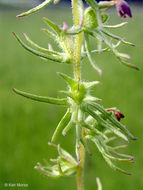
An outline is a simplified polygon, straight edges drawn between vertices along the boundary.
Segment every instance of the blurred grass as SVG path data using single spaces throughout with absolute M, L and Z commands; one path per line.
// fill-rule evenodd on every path
M 54 43 L 38 29 L 46 26 L 40 19 L 45 16 L 61 24 L 63 20 L 70 24 L 72 23 L 70 9 L 66 8 L 51 8 L 39 14 L 22 19 L 14 18 L 20 12 L 0 12 L 0 145 L 1 149 L 0 154 L 0 189 L 4 190 L 4 183 L 24 183 L 29 185 L 28 188 L 8 188 L 6 189 L 51 190 L 62 190 L 66 189 L 71 190 L 76 189 L 75 181 L 75 177 L 66 178 L 62 178 L 55 180 L 48 179 L 42 176 L 36 171 L 33 168 L 38 161 L 42 161 L 43 158 L 47 158 L 54 157 L 54 152 L 47 144 L 57 124 L 66 109 L 63 108 L 34 102 L 22 98 L 14 94 L 11 89 L 14 87 L 29 92 L 41 95 L 57 96 L 57 91 L 66 88 L 65 83 L 56 74 L 57 71 L 68 73 L 72 73 L 72 67 L 68 65 L 62 65 L 48 61 L 48 63 L 28 53 L 22 49 L 12 36 L 11 32 L 15 30 L 19 35 L 21 31 L 26 31 L 32 39 L 38 42 L 46 47 L 48 42 Z M 114 56 L 106 54 L 104 55 L 97 55 L 96 59 L 98 64 L 103 70 L 103 75 L 100 79 L 98 75 L 85 60 L 82 67 L 83 73 L 83 79 L 88 80 L 101 80 L 102 84 L 95 88 L 93 93 L 103 99 L 103 104 L 107 107 L 117 106 L 126 116 L 123 121 L 134 134 L 138 137 L 138 141 L 130 143 L 127 151 L 136 156 L 136 163 L 128 166 L 122 164 L 122 167 L 126 168 L 134 174 L 130 177 L 111 170 L 106 164 L 94 146 L 92 148 L 94 152 L 92 158 L 87 155 L 87 162 L 85 170 L 85 183 L 86 189 L 91 190 L 96 189 L 96 176 L 100 177 L 103 184 L 103 190 L 119 190 L 123 189 L 130 190 L 143 190 L 143 155 L 142 146 L 143 142 L 142 137 L 143 129 L 142 127 L 143 123 L 142 119 L 143 115 L 143 71 L 138 72 L 121 65 Z M 142 69 L 143 51 L 143 40 L 142 36 L 143 32 L 143 9 L 138 7 L 134 7 L 133 12 L 134 18 L 130 20 L 128 25 L 118 31 L 129 40 L 136 44 L 137 48 L 122 46 L 121 50 L 128 53 L 133 57 L 132 62 Z M 60 141 L 68 151 L 74 146 L 74 129 L 68 137 L 59 137 L 57 143 Z M 117 17 L 115 13 L 111 11 L 112 19 L 112 23 L 121 22 L 121 19 Z

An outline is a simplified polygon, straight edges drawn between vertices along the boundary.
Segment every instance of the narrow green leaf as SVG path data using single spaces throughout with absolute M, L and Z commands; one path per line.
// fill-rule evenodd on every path
M 44 2 L 34 8 L 29 10 L 26 12 L 22 13 L 18 15 L 17 16 L 17 17 L 21 17 L 29 15 L 36 12 L 40 10 L 52 2 L 52 0 L 45 0 Z
M 127 45 L 134 46 L 136 45 L 130 42 L 125 41 L 125 40 L 118 36 L 113 34 L 108 31 L 104 29 L 100 30 L 108 36 L 113 38 L 114 39 L 119 40 L 123 43 Z
M 89 40 L 88 36 L 89 35 L 85 34 L 85 47 L 86 51 L 89 61 L 94 69 L 100 74 L 98 75 L 102 75 L 102 71 L 96 64 L 94 60 L 93 62 L 93 60 L 90 49 Z
M 97 84 L 101 84 L 100 83 L 99 81 L 93 81 L 91 82 L 83 82 L 83 84 L 87 90 L 88 89 L 91 88 L 97 85 Z
M 108 15 L 106 14 L 101 14 L 101 19 L 103 24 L 104 23 L 107 21 L 108 17 Z
M 96 180 L 98 188 L 98 190 L 102 190 L 102 185 L 100 180 L 97 176 Z
M 117 146 L 111 148 L 114 150 L 116 150 L 125 148 L 129 145 L 121 145 Z
M 99 7 L 97 2 L 95 1 L 97 0 L 86 0 L 86 1 L 93 9 L 97 10 Z
M 17 94 L 30 99 L 41 102 L 53 104 L 60 105 L 67 105 L 67 99 L 61 99 L 49 97 L 39 96 L 28 93 L 18 90 L 14 88 L 12 90 Z
M 88 105 L 90 105 L 94 108 L 99 111 L 107 118 L 117 127 L 121 129 L 125 134 L 133 140 L 136 140 L 136 138 L 130 133 L 126 127 L 111 115 L 108 114 L 110 113 L 106 111 L 103 107 L 96 103 L 91 103 Z
M 130 158 L 128 159 L 133 160 L 136 159 L 132 156 L 120 153 L 119 153 L 115 151 L 114 150 L 112 147 L 108 146 L 109 151 L 113 153 L 118 156 L 126 158 Z
M 65 136 L 66 136 L 68 131 L 73 127 L 75 126 L 75 123 L 72 121 L 70 121 L 64 129 L 62 133 L 64 137 Z
M 59 144 L 58 146 L 57 149 L 58 147 L 58 152 L 61 158 L 62 157 L 63 158 L 74 165 L 77 165 L 77 163 L 75 159 L 72 155 L 62 148 L 61 148 Z
M 93 137 L 89 139 L 92 140 L 96 145 L 99 151 L 101 152 L 102 156 L 106 157 L 112 160 L 121 161 L 129 162 L 132 160 L 129 158 L 126 159 L 115 157 L 106 152 L 105 147 L 104 149 L 105 144 L 104 146 L 102 142 L 101 144 L 100 138 L 96 137 Z
M 86 138 L 93 141 L 96 145 L 98 149 L 101 153 L 103 157 L 109 166 L 113 169 L 117 171 L 119 171 L 125 174 L 130 175 L 132 175 L 130 173 L 123 170 L 119 168 L 113 164 L 110 158 L 109 158 L 104 154 L 102 154 L 103 149 L 101 147 L 99 143 L 96 138 L 92 138 L 94 137 L 88 135 L 87 137 L 86 135 Z
M 108 165 L 113 169 L 113 170 L 118 171 L 127 175 L 131 175 L 132 174 L 114 165 L 110 159 L 104 156 L 103 156 Z
M 121 134 L 120 130 L 115 127 L 114 127 L 111 125 L 101 117 L 97 114 L 96 113 L 96 112 L 92 110 L 88 105 L 86 109 L 85 106 L 83 109 L 87 112 L 100 123 L 106 128 L 110 130 L 115 134 L 123 139 L 128 142 L 128 138 L 122 133 Z
M 111 152 L 108 145 L 107 147 L 104 141 L 101 137 L 95 137 L 98 139 L 98 143 L 103 147 L 103 151 L 102 149 L 104 155 L 108 158 L 110 158 L 110 159 L 119 161 L 132 162 L 133 158 L 134 157 L 126 157 L 122 156 L 116 152 L 116 155 L 121 157 L 115 157 L 110 154 L 110 152 L 114 153 L 113 152 L 112 150 Z
M 96 128 L 97 127 L 94 127 L 84 122 L 83 124 L 82 122 L 82 126 L 90 130 L 96 134 L 101 136 L 108 141 L 109 140 L 107 136 Z
M 57 35 L 60 36 L 60 35 L 62 31 L 59 26 L 54 23 L 48 19 L 44 17 L 43 19 L 48 26 L 50 26 Z
M 65 128 L 68 123 L 70 119 L 71 115 L 69 108 L 59 123 L 55 131 L 54 132 L 54 133 L 52 137 L 51 142 L 54 142 L 56 137 L 62 128 L 63 130 L 64 126 Z
M 101 1 L 98 3 L 99 9 L 104 9 L 109 8 L 113 6 L 115 6 L 116 2 L 114 1 Z
M 57 37 L 57 35 L 56 35 L 52 32 L 47 29 L 43 28 L 40 30 L 43 31 L 45 33 L 51 38 L 55 40 Z
M 96 50 L 91 50 L 91 53 L 97 53 L 106 52 L 110 50 L 109 48 L 103 48 L 105 49 L 98 50 L 94 49 Z M 82 52 L 82 58 L 87 57 L 87 52 Z
M 82 101 L 87 102 L 93 102 L 102 101 L 102 99 L 88 95 L 84 98 L 84 100 Z
M 72 88 L 76 85 L 78 85 L 78 82 L 74 80 L 74 79 L 70 77 L 65 74 L 58 72 L 57 73 L 58 75 L 64 79 L 71 88 Z
M 125 54 L 120 53 L 115 49 L 119 44 L 118 42 L 116 46 L 110 43 L 107 39 L 102 33 L 102 31 L 101 33 L 98 29 L 98 31 L 96 30 L 101 37 L 105 43 L 110 49 L 121 63 L 124 64 L 124 65 L 137 70 L 139 71 L 140 70 L 137 66 L 127 62 L 125 60 L 124 61 L 122 57 L 119 56 L 125 56 L 126 55 L 126 58 L 130 59 L 129 58 L 129 56 L 127 57 L 128 56 Z
M 43 53 L 33 49 L 25 44 L 13 31 L 13 34 L 22 47 L 23 47 L 30 52 L 36 55 L 44 58 L 47 59 L 58 62 L 63 63 L 70 63 L 69 57 L 68 59 L 67 57 L 63 55 L 59 56 L 55 56 L 49 55 L 45 53 Z
M 65 176 L 65 174 L 62 170 L 62 169 L 60 161 L 60 159 L 57 164 L 58 164 L 58 169 L 59 173 L 61 176 Z
M 114 29 L 119 28 L 129 23 L 127 22 L 122 22 L 122 23 L 115 25 L 103 25 L 104 28 Z
M 130 68 L 134 69 L 138 71 L 140 71 L 140 68 L 135 65 L 130 63 L 126 61 L 120 57 L 118 57 L 119 61 L 126 66 Z
M 58 52 L 52 51 L 45 48 L 43 48 L 31 40 L 26 33 L 23 33 L 24 36 L 29 44 L 36 49 L 42 52 L 51 54 L 52 55 L 59 55 L 60 57 L 60 53 Z

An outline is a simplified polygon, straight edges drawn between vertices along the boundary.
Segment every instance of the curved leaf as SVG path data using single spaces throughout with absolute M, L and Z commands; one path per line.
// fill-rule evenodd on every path
M 49 97 L 35 95 L 21 91 L 14 88 L 12 89 L 15 93 L 27 98 L 37 101 L 47 103 L 59 105 L 67 105 L 68 103 L 67 104 L 67 99 L 61 99 Z
M 34 8 L 27 11 L 16 16 L 17 17 L 21 17 L 29 15 L 36 12 L 40 10 L 52 2 L 52 0 L 45 0 L 44 2 Z

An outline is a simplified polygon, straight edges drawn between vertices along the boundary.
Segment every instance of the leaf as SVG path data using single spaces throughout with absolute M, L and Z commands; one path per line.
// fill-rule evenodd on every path
M 107 21 L 108 17 L 108 15 L 106 14 L 102 14 L 101 17 L 103 23 L 105 23 Z
M 58 152 L 60 156 L 61 157 L 65 158 L 65 160 L 69 161 L 71 163 L 76 166 L 77 164 L 77 163 L 74 157 L 65 150 L 64 149 L 59 146 L 61 145 L 58 145 Z
M 71 88 L 72 88 L 77 85 L 78 85 L 78 82 L 74 80 L 74 79 L 70 77 L 65 74 L 58 72 L 57 73 L 58 75 L 64 79 Z
M 39 51 L 33 49 L 25 44 L 13 31 L 13 34 L 22 47 L 23 47 L 30 52 L 36 55 L 44 58 L 47 59 L 61 63 L 70 63 L 70 59 L 69 58 L 68 59 L 66 55 L 62 55 L 58 56 L 48 55 L 47 53 L 43 53 Z
M 86 138 L 93 141 L 96 145 L 98 149 L 101 153 L 103 157 L 109 166 L 113 169 L 121 172 L 128 175 L 132 175 L 128 172 L 126 172 L 126 171 L 119 168 L 113 164 L 110 158 L 108 158 L 106 154 L 104 154 L 103 150 L 97 139 L 92 137 L 93 136 L 86 136 Z
M 60 36 L 60 35 L 62 31 L 59 26 L 48 19 L 44 17 L 43 19 L 48 26 L 50 26 L 57 35 Z
M 88 129 L 92 132 L 93 132 L 97 135 L 100 135 L 101 136 L 108 141 L 108 137 L 103 133 L 96 128 L 97 127 L 91 126 L 91 125 L 86 123 L 82 123 L 83 127 L 87 128 Z
M 102 190 L 102 185 L 99 178 L 96 178 L 97 186 L 98 186 L 98 190 Z
M 64 137 L 65 136 L 66 136 L 68 131 L 73 127 L 75 126 L 75 123 L 72 121 L 70 121 L 64 129 L 62 133 Z
M 103 25 L 104 28 L 115 29 L 123 26 L 129 23 L 127 22 L 122 22 L 122 23 L 115 25 Z
M 133 140 L 137 140 L 136 139 L 128 130 L 123 124 L 118 121 L 103 108 L 103 107 L 96 103 L 89 103 L 89 105 L 90 105 L 94 108 L 99 111 L 107 118 L 117 127 L 121 129 L 125 134 Z
M 116 2 L 114 1 L 101 1 L 98 3 L 99 9 L 104 9 L 109 8 L 113 6 L 115 6 Z
M 14 88 L 12 90 L 17 94 L 30 99 L 41 102 L 53 104 L 60 105 L 67 105 L 67 99 L 61 99 L 48 97 L 35 95 L 21 91 Z
M 137 70 L 139 71 L 140 70 L 137 66 L 130 63 L 129 63 L 123 59 L 124 58 L 120 56 L 124 56 L 125 57 L 126 55 L 126 59 L 129 59 L 130 57 L 128 55 L 120 53 L 115 49 L 116 47 L 120 43 L 116 43 L 118 44 L 115 46 L 116 45 L 111 44 L 105 36 L 103 35 L 101 31 L 97 30 L 96 31 L 101 37 L 105 43 L 110 49 L 121 63 L 124 64 L 124 65 Z M 122 43 L 124 41 L 120 39 Z M 94 35 L 94 33 L 91 34 Z
M 21 17 L 29 15 L 36 12 L 40 10 L 52 2 L 52 0 L 45 0 L 44 2 L 34 8 L 29 10 L 26 12 L 22 13 L 18 15 L 17 16 L 17 17 Z
M 95 1 L 97 0 L 86 0 L 86 1 L 93 9 L 97 10 L 99 7 L 97 2 Z
M 25 37 L 29 44 L 38 50 L 42 52 L 47 53 L 54 55 L 59 55 L 60 57 L 60 53 L 58 52 L 52 51 L 54 50 L 49 50 L 45 48 L 40 47 L 40 46 L 35 43 L 28 37 L 26 33 L 23 33 L 24 37 Z
M 93 62 L 93 60 L 90 49 L 89 43 L 89 39 L 87 34 L 85 34 L 85 47 L 86 51 L 89 61 L 94 69 L 100 74 L 98 75 L 102 75 L 102 71 L 96 64 L 94 60 Z
M 59 123 L 55 131 L 54 132 L 53 136 L 52 137 L 51 142 L 54 142 L 56 137 L 60 130 L 64 128 L 64 126 L 65 128 L 68 123 L 70 119 L 71 115 L 69 108 Z
M 128 142 L 128 138 L 115 127 L 114 127 L 111 125 L 100 116 L 87 105 L 87 106 L 83 108 L 87 113 L 88 113 L 100 123 L 106 128 L 110 130 L 115 134 L 123 139 Z
M 93 81 L 91 82 L 83 82 L 83 84 L 87 90 L 88 89 L 91 88 L 97 85 L 97 84 L 101 84 L 100 83 L 99 81 Z
M 114 39 L 119 40 L 123 43 L 127 45 L 134 46 L 136 45 L 130 42 L 125 41 L 125 40 L 118 36 L 113 34 L 108 31 L 104 29 L 102 29 L 100 30 L 108 36 L 113 38 Z
M 54 33 L 48 30 L 49 29 L 42 28 L 41 30 L 45 33 L 51 38 L 55 40 L 57 37 Z

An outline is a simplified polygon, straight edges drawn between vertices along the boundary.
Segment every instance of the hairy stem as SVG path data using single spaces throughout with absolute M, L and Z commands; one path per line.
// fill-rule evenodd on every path
M 84 190 L 83 175 L 84 168 L 85 154 L 85 150 L 84 146 L 80 143 L 79 154 L 79 159 L 80 159 L 77 170 L 77 174 L 76 178 L 77 184 L 77 190 Z M 82 131 L 82 135 L 84 139 L 84 131 Z
M 82 33 L 75 35 L 75 40 L 74 44 L 75 44 L 74 50 L 73 65 L 75 81 L 76 79 L 80 84 L 81 76 L 80 65 L 81 55 L 81 51 L 83 40 L 83 33 Z M 80 145 L 78 149 L 78 154 L 77 158 L 79 162 L 77 169 L 77 174 L 76 178 L 77 184 L 77 190 L 84 190 L 83 179 L 84 159 L 85 161 L 85 151 L 84 147 L 80 142 Z M 80 0 L 72 0 L 72 5 L 73 15 L 74 25 L 77 26 L 81 26 L 83 21 L 83 17 L 82 13 L 83 9 L 82 1 Z M 84 139 L 84 132 L 82 129 L 82 135 Z
M 81 74 L 80 69 L 80 64 L 81 54 L 81 50 L 83 39 L 83 33 L 79 33 L 81 34 L 77 34 L 75 37 L 75 43 L 74 43 L 75 45 L 74 50 L 73 65 L 74 72 L 74 76 L 77 81 L 80 81 Z M 81 1 L 79 0 L 72 0 L 73 17 L 75 27 L 76 26 L 78 26 L 82 24 L 82 19 L 84 19 L 80 17 L 82 17 L 80 11 L 81 6 L 79 9 L 78 1 Z

